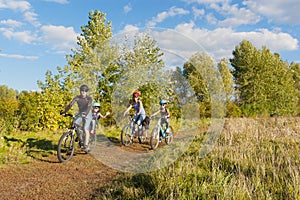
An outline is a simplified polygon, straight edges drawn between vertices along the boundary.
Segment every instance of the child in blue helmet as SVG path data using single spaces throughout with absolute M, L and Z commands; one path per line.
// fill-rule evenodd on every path
M 93 106 L 92 113 L 92 117 L 91 126 L 90 133 L 93 134 L 95 133 L 96 125 L 98 124 L 98 120 L 101 118 L 105 118 L 111 113 L 109 112 L 105 112 L 107 113 L 103 116 L 100 111 L 100 103 L 96 102 L 94 104 L 93 102 L 92 108 Z
M 166 123 L 166 129 L 167 129 L 169 125 L 169 121 L 170 115 L 169 110 L 167 108 L 167 103 L 169 103 L 165 100 L 160 100 L 159 105 L 160 103 L 160 109 L 158 111 L 151 115 L 151 117 L 152 117 L 158 114 L 159 113 L 161 113 L 161 118 L 162 116 L 161 122 L 161 126 L 165 125 L 163 124 Z

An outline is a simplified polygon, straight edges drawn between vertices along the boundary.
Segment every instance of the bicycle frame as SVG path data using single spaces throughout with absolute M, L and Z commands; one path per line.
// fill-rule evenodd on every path
M 138 138 L 140 144 L 141 143 L 145 143 L 147 139 L 147 131 L 143 125 L 142 128 L 137 127 L 138 125 L 134 122 L 135 116 L 136 115 L 130 114 L 125 116 L 129 116 L 127 124 L 125 124 L 122 130 L 121 135 L 121 141 L 123 145 L 128 146 L 132 144 L 133 142 L 133 138 L 136 137 Z M 145 131 L 145 135 L 141 134 Z
M 161 117 L 155 117 L 153 118 L 158 118 L 158 121 L 156 126 L 160 131 L 160 136 L 164 139 L 167 137 L 165 133 L 166 133 L 167 128 L 162 126 L 161 123 L 162 119 L 165 119 Z M 166 123 L 168 122 L 164 122 L 165 127 L 166 125 Z
M 71 124 L 67 130 L 67 131 L 63 133 L 59 140 L 58 144 L 57 153 L 58 160 L 61 162 L 65 162 L 71 160 L 72 156 L 73 157 L 75 150 L 76 142 L 77 142 L 75 138 L 77 136 L 78 138 L 78 132 L 82 131 L 81 135 L 85 138 L 84 132 L 81 127 L 82 126 L 76 126 L 74 125 L 74 121 L 75 117 L 74 116 L 70 114 L 66 114 L 65 116 L 68 117 L 72 117 L 73 119 Z M 92 144 L 92 149 L 89 150 L 91 151 L 86 151 L 86 153 L 89 153 L 96 148 L 96 133 L 90 135 L 88 143 L 90 147 Z
M 158 146 L 162 139 L 165 139 L 166 144 L 170 144 L 173 140 L 173 136 L 174 132 L 172 127 L 169 123 L 168 128 L 164 127 L 162 127 L 161 123 L 162 117 L 151 117 L 154 118 L 158 118 L 157 124 L 156 125 L 152 131 L 151 134 L 150 141 L 150 145 L 153 150 L 155 150 Z M 166 124 L 166 123 L 167 122 L 163 123 Z

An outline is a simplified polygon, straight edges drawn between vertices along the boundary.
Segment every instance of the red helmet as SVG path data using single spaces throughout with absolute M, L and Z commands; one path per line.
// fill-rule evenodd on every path
M 139 97 L 140 95 L 141 94 L 137 91 L 136 90 L 133 94 L 133 97 Z

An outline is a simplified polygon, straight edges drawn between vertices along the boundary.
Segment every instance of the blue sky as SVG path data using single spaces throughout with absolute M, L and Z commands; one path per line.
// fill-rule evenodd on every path
M 106 13 L 106 19 L 112 23 L 113 32 L 114 36 L 121 32 L 134 30 L 138 28 L 150 27 L 165 28 L 184 35 L 203 47 L 207 52 L 217 60 L 221 58 L 230 58 L 235 46 L 244 39 L 249 40 L 259 49 L 264 45 L 273 52 L 278 52 L 284 60 L 290 62 L 300 62 L 299 42 L 300 38 L 300 4 L 298 0 L 176 0 L 135 0 L 131 1 L 123 0 L 106 1 L 96 0 L 0 0 L 0 85 L 4 85 L 17 90 L 38 90 L 37 80 L 44 81 L 46 70 L 56 71 L 56 66 L 64 66 L 66 62 L 65 55 L 70 54 L 72 48 L 76 48 L 76 38 L 81 32 L 80 27 L 87 24 L 89 11 L 96 10 Z M 184 46 L 185 42 L 174 38 L 173 43 L 168 43 L 170 50 L 176 45 Z M 174 35 L 170 34 L 169 39 Z

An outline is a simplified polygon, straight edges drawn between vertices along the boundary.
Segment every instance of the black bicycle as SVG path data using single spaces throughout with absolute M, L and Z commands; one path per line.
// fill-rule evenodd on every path
M 63 115 L 66 117 L 70 117 L 73 119 L 71 124 L 67 131 L 63 133 L 59 140 L 58 144 L 57 153 L 58 160 L 61 162 L 66 162 L 70 160 L 73 156 L 75 152 L 76 144 L 77 141 L 78 143 L 78 147 L 80 148 L 82 147 L 79 142 L 78 135 L 81 134 L 83 139 L 84 137 L 85 139 L 85 134 L 82 127 L 80 126 L 75 126 L 73 122 L 74 122 L 75 117 L 71 114 L 67 114 Z M 88 145 L 89 149 L 89 153 L 91 153 L 96 147 L 96 133 L 94 132 L 95 133 L 90 133 L 89 141 Z

